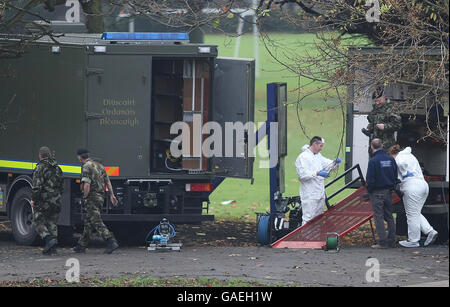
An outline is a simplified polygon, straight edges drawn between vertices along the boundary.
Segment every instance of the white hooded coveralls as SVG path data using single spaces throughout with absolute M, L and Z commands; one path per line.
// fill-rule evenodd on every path
M 302 226 L 324 212 L 325 198 L 324 178 L 316 174 L 330 165 L 334 161 L 324 157 L 319 153 L 315 154 L 310 150 L 308 144 L 302 147 L 302 153 L 297 158 L 295 163 L 298 176 L 301 183 L 299 192 L 302 206 Z
M 399 153 L 395 159 L 398 167 L 398 177 L 401 182 L 400 189 L 404 194 L 403 197 L 403 201 L 407 218 L 408 230 L 408 241 L 413 242 L 419 242 L 422 231 L 426 235 L 430 233 L 433 229 L 426 219 L 421 213 L 422 208 L 428 196 L 429 190 L 428 183 L 425 181 L 419 162 L 411 152 L 411 147 L 407 147 Z M 409 172 L 413 174 L 413 177 L 402 178 Z

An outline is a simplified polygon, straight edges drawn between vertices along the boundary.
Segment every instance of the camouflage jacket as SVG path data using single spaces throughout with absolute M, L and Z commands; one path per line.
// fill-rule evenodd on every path
M 105 192 L 105 185 L 110 181 L 108 176 L 102 164 L 91 159 L 87 159 L 87 160 L 82 167 L 82 180 L 81 178 L 82 183 L 90 183 L 90 189 L 89 196 L 94 194 L 104 196 Z
M 61 169 L 53 158 L 47 158 L 40 161 L 33 173 L 32 192 L 32 200 L 38 204 L 43 203 L 51 203 L 56 205 L 60 205 L 61 199 L 61 195 L 63 191 L 63 173 Z
M 369 126 L 368 124 L 367 129 L 371 134 L 370 139 L 379 138 L 385 143 L 389 144 L 391 146 L 395 144 L 394 132 L 401 130 L 401 117 L 397 114 L 392 111 L 390 106 L 386 103 L 379 107 L 374 104 L 373 109 L 368 116 Z M 375 126 L 378 124 L 384 124 L 384 128 L 382 131 Z

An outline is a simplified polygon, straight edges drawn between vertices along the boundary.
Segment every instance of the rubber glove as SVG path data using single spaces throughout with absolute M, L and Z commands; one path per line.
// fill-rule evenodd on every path
M 413 177 L 414 176 L 413 173 L 412 173 L 408 171 L 407 172 L 407 173 L 404 177 L 403 175 L 403 179 L 410 177 Z
M 337 157 L 335 160 L 336 163 L 339 164 L 343 161 L 342 160 L 340 157 Z
M 322 170 L 319 172 L 318 171 L 318 176 L 323 176 L 321 177 L 328 178 L 329 176 L 329 175 L 326 171 Z

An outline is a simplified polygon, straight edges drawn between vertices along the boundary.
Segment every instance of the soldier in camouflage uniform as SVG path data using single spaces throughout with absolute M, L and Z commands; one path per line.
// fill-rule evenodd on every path
M 63 191 L 63 173 L 56 160 L 52 158 L 51 152 L 48 147 L 41 147 L 39 153 L 40 163 L 37 165 L 33 175 L 31 204 L 33 208 L 33 226 L 37 233 L 44 239 L 45 243 L 43 254 L 49 254 L 56 253 L 57 235 L 57 223 L 61 206 L 61 195 Z
M 372 98 L 374 102 L 373 109 L 368 116 L 369 123 L 366 129 L 362 128 L 362 132 L 369 137 L 369 143 L 376 138 L 381 139 L 384 147 L 387 151 L 391 146 L 396 145 L 395 132 L 401 130 L 401 117 L 397 114 L 393 112 L 391 107 L 386 103 L 386 99 L 383 88 L 379 88 L 373 93 Z M 369 153 L 371 157 L 370 145 L 369 147 Z
M 74 247 L 74 251 L 78 253 L 84 253 L 89 242 L 91 235 L 94 231 L 101 235 L 108 245 L 105 253 L 109 254 L 119 247 L 111 232 L 110 232 L 101 219 L 101 207 L 103 206 L 105 198 L 105 186 L 107 186 L 112 204 L 116 206 L 118 201 L 114 195 L 112 186 L 108 176 L 104 168 L 100 163 L 93 160 L 89 157 L 89 151 L 85 149 L 79 149 L 77 153 L 78 158 L 82 164 L 82 186 L 84 202 L 86 213 L 84 229 L 83 233 L 78 242 L 78 246 Z

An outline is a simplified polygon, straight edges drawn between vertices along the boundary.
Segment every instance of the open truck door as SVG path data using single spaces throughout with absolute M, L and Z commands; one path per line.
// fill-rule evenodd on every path
M 149 158 L 148 149 L 150 145 L 150 127 L 149 123 L 150 113 L 151 81 L 151 73 L 152 57 L 145 55 L 127 55 L 126 64 L 121 59 L 121 55 L 98 54 L 89 56 L 86 72 L 87 84 L 87 109 L 85 114 L 87 122 L 87 145 L 93 156 L 102 159 L 103 165 L 113 167 L 112 175 L 133 177 L 140 176 L 147 176 L 149 172 Z
M 254 121 L 255 61 L 251 59 L 223 58 L 218 57 L 215 62 L 213 102 L 212 109 L 212 120 L 220 124 L 222 131 L 222 157 L 218 157 L 214 156 L 211 161 L 212 170 L 216 175 L 226 177 L 246 178 L 250 179 L 253 175 L 253 166 L 254 158 L 250 151 L 248 139 L 249 135 L 253 137 L 254 131 L 249 131 L 247 124 Z M 238 128 L 230 134 L 230 126 Z M 245 129 L 238 129 L 243 125 Z M 233 148 L 229 148 L 232 143 Z

